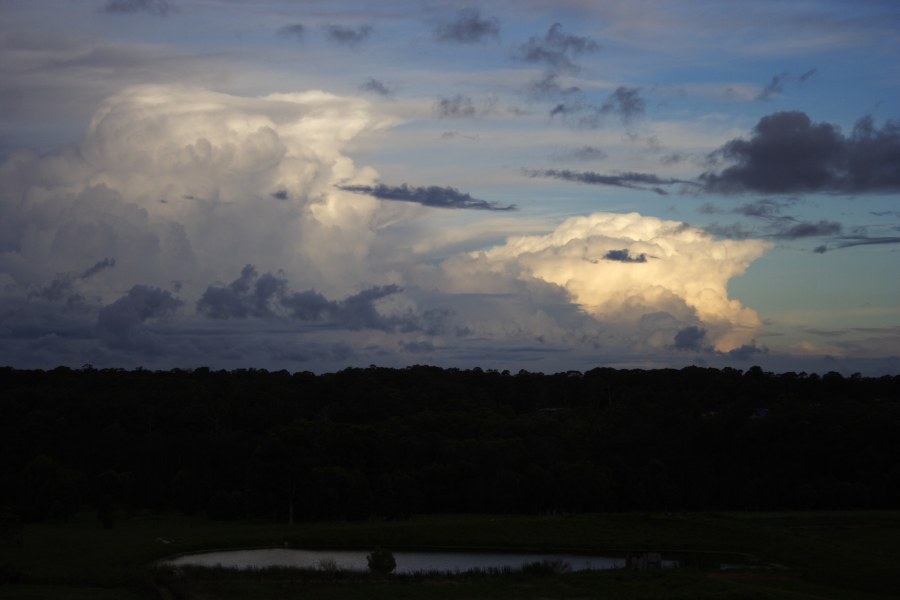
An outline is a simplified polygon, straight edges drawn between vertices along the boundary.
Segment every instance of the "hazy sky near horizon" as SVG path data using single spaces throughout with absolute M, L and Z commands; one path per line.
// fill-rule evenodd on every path
M 183 0 L 0 1 L 0 365 L 49 368 L 54 366 L 255 368 L 330 371 L 350 366 L 427 364 L 550 372 L 599 366 L 655 368 L 700 365 L 820 372 L 900 373 L 900 8 L 895 0 L 728 1 L 588 0 L 447 1 Z

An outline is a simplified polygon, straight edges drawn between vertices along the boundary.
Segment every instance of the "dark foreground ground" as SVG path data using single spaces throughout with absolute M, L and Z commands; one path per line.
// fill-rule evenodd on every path
M 212 522 L 203 517 L 141 513 L 117 515 L 114 528 L 105 530 L 92 512 L 57 524 L 30 524 L 5 537 L 0 548 L 0 598 L 134 599 L 147 598 L 225 599 L 310 598 L 536 598 L 849 599 L 874 600 L 900 597 L 900 511 L 850 511 L 842 512 L 728 513 L 636 513 L 530 517 L 476 515 L 424 517 L 398 521 L 303 523 L 292 526 L 254 521 Z M 194 570 L 177 572 L 153 566 L 157 559 L 182 553 L 231 547 L 282 546 L 286 544 L 298 547 L 421 549 L 505 549 L 620 554 L 637 549 L 661 550 L 666 556 L 681 555 L 697 566 L 661 571 L 544 572 L 467 575 L 386 576 L 282 570 L 247 573 Z M 756 558 L 744 568 L 724 571 L 716 567 L 716 552 L 746 553 Z

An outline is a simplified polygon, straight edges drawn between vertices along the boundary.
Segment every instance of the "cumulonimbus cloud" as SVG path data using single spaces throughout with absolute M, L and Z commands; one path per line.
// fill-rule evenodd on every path
M 768 247 L 766 242 L 719 240 L 682 224 L 633 215 L 596 215 L 567 221 L 547 235 L 518 238 L 480 253 L 465 253 L 478 234 L 462 230 L 458 238 L 432 239 L 439 223 L 468 216 L 461 212 L 428 213 L 409 204 L 491 210 L 492 226 L 520 232 L 501 207 L 453 188 L 376 185 L 378 173 L 353 163 L 344 150 L 361 134 L 394 124 L 367 101 L 314 91 L 249 98 L 179 86 L 139 86 L 122 90 L 99 106 L 79 147 L 44 155 L 20 150 L 0 164 L 0 275 L 3 279 L 0 318 L 1 360 L 28 357 L 29 364 L 83 364 L 86 352 L 96 364 L 164 364 L 166 359 L 202 364 L 212 356 L 229 364 L 265 364 L 323 352 L 337 362 L 355 353 L 374 361 L 407 348 L 427 348 L 463 362 L 483 348 L 507 348 L 513 355 L 601 347 L 608 356 L 671 348 L 677 333 L 692 325 L 706 331 L 704 343 L 724 351 L 750 345 L 761 324 L 755 314 L 727 296 L 727 284 Z M 652 186 L 660 182 L 632 174 L 618 174 L 623 179 L 596 183 Z M 429 217 L 442 220 L 431 228 L 419 227 Z M 255 266 L 236 274 L 235 264 Z M 486 220 L 468 221 L 474 231 Z
M 59 273 L 74 273 L 107 257 L 116 257 L 117 268 L 104 273 L 101 284 L 124 290 L 137 283 L 166 288 L 176 279 L 196 294 L 203 282 L 227 276 L 236 255 L 268 269 L 281 268 L 309 276 L 305 284 L 343 295 L 354 289 L 347 283 L 369 271 L 364 259 L 372 242 L 371 223 L 379 204 L 374 201 L 345 202 L 350 195 L 336 188 L 335 183 L 373 179 L 374 170 L 357 167 L 342 151 L 359 134 L 389 125 L 393 121 L 376 115 L 366 101 L 314 91 L 255 97 L 242 97 L 189 87 L 144 85 L 127 88 L 106 100 L 93 116 L 79 148 L 43 156 L 27 151 L 16 152 L 0 168 L 5 201 L 0 204 L 0 247 L 14 251 L 0 254 L 0 272 L 6 272 L 19 284 L 32 289 Z
M 582 309 L 600 321 L 618 326 L 628 323 L 636 332 L 647 315 L 669 314 L 677 325 L 663 343 L 671 344 L 676 332 L 691 324 L 703 329 L 711 345 L 718 351 L 727 352 L 751 343 L 763 326 L 756 313 L 728 296 L 727 286 L 730 279 L 741 274 L 772 245 L 760 240 L 718 240 L 706 232 L 682 223 L 633 214 L 597 213 L 589 216 L 570 218 L 548 235 L 512 238 L 504 245 L 470 255 L 468 262 L 453 262 L 454 269 L 467 271 L 474 280 L 479 272 L 491 272 L 495 278 L 514 277 L 523 281 L 536 280 L 562 287 Z

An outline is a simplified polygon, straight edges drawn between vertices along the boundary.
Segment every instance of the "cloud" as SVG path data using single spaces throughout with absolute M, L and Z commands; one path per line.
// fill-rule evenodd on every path
M 354 29 L 354 28 L 334 24 L 330 24 L 325 26 L 326 35 L 328 39 L 336 43 L 351 46 L 357 46 L 371 36 L 373 29 L 371 25 L 362 25 Z
M 381 81 L 371 77 L 369 77 L 364 83 L 360 85 L 360 90 L 368 92 L 371 92 L 383 97 L 390 97 L 394 95 L 394 90 L 386 84 Z
M 258 317 L 268 317 L 276 315 L 270 303 L 284 295 L 286 284 L 284 279 L 267 273 L 259 277 L 255 267 L 249 264 L 244 267 L 239 277 L 226 286 L 209 286 L 197 302 L 197 311 L 211 318 L 220 319 Z
M 171 290 L 173 280 L 183 282 L 185 296 L 200 295 L 202 283 L 225 278 L 233 268 L 235 255 L 266 270 L 285 269 L 288 274 L 303 273 L 305 285 L 336 293 L 350 293 L 354 281 L 371 271 L 368 261 L 377 240 L 371 229 L 380 209 L 375 200 L 347 202 L 350 195 L 337 189 L 334 184 L 374 179 L 374 170 L 358 167 L 342 151 L 360 133 L 385 127 L 394 120 L 375 114 L 366 100 L 336 96 L 317 91 L 244 98 L 185 86 L 134 86 L 106 99 L 94 114 L 79 146 L 43 155 L 21 150 L 0 165 L 0 183 L 6 200 L 0 206 L 0 270 L 26 289 L 34 289 L 59 273 L 76 273 L 106 257 L 116 257 L 116 268 L 105 272 L 103 284 L 107 289 L 126 290 L 137 283 Z M 84 280 L 78 285 L 89 289 L 96 284 Z
M 608 157 L 607 152 L 595 146 L 586 145 L 581 147 L 562 151 L 555 153 L 551 156 L 552 160 L 560 162 L 575 161 L 583 161 L 602 160 Z
M 295 38 L 301 39 L 304 37 L 306 28 L 302 23 L 295 23 L 293 24 L 285 25 L 278 30 L 278 34 L 282 36 L 297 37 Z
M 761 199 L 756 201 L 741 205 L 734 209 L 734 212 L 748 217 L 769 218 L 774 218 L 779 216 L 784 208 L 795 203 L 795 201 L 789 201 L 770 199 Z
M 548 169 L 544 170 L 530 170 L 525 173 L 532 177 L 548 177 L 562 180 L 595 185 L 602 185 L 652 191 L 663 196 L 668 193 L 661 186 L 667 186 L 677 184 L 689 184 L 693 182 L 672 178 L 664 178 L 651 174 L 627 172 L 612 174 L 604 174 L 588 171 L 579 172 L 579 171 Z
M 590 129 L 597 129 L 602 125 L 604 118 L 609 115 L 617 115 L 625 126 L 629 126 L 637 119 L 643 116 L 645 112 L 645 102 L 640 96 L 640 89 L 619 86 L 600 106 L 580 99 L 558 103 L 549 113 L 551 118 L 560 116 L 566 119 L 575 116 L 579 116 L 575 122 L 578 126 Z
M 774 237 L 781 239 L 797 239 L 809 237 L 828 236 L 839 234 L 842 229 L 842 224 L 831 221 L 821 220 L 817 222 L 803 222 L 791 224 L 783 227 L 774 234 Z
M 52 302 L 56 302 L 65 299 L 68 306 L 84 303 L 84 299 L 76 288 L 77 282 L 86 280 L 107 269 L 114 267 L 116 262 L 114 258 L 105 258 L 87 269 L 80 273 L 67 273 L 59 274 L 48 284 L 40 286 L 28 294 L 28 298 L 41 298 Z
M 667 348 L 677 332 L 688 326 L 703 327 L 710 343 L 718 352 L 726 352 L 750 343 L 759 332 L 762 324 L 755 312 L 728 297 L 728 280 L 740 274 L 772 245 L 762 240 L 717 240 L 707 233 L 679 222 L 661 220 L 636 214 L 597 213 L 589 216 L 567 219 L 548 235 L 511 238 L 503 245 L 448 261 L 442 269 L 455 274 L 458 285 L 491 285 L 498 291 L 508 289 L 510 279 L 529 285 L 541 283 L 559 287 L 587 314 L 601 324 L 591 327 L 622 338 L 623 346 Z M 655 257 L 638 265 L 618 260 L 605 260 L 611 254 L 620 257 Z
M 478 116 L 478 112 L 472 99 L 458 94 L 451 97 L 439 97 L 434 106 L 435 111 L 439 118 L 472 118 Z
M 428 311 L 420 315 L 410 309 L 391 314 L 382 312 L 379 308 L 380 301 L 404 291 L 396 285 L 375 286 L 361 291 L 342 300 L 330 300 L 315 290 L 291 292 L 286 278 L 266 272 L 260 276 L 253 265 L 246 265 L 237 279 L 226 285 L 210 285 L 197 302 L 197 312 L 211 319 L 271 319 L 323 324 L 338 328 L 352 330 L 363 330 L 368 329 L 405 332 L 420 331 L 436 332 L 441 329 L 444 315 L 437 311 Z
M 112 14 L 127 14 L 143 12 L 159 16 L 166 16 L 175 10 L 174 4 L 168 0 L 109 0 L 103 8 L 104 12 Z
M 827 192 L 836 193 L 861 193 L 900 190 L 900 123 L 888 121 L 879 130 L 871 117 L 864 117 L 857 122 L 849 136 L 843 135 L 837 126 L 824 122 L 815 124 L 804 112 L 777 112 L 762 118 L 754 128 L 750 140 L 734 139 L 713 153 L 712 158 L 735 163 L 717 173 L 709 171 L 700 176 L 707 192 L 736 194 L 748 192 L 771 193 Z
M 765 100 L 772 96 L 772 95 L 779 94 L 783 91 L 784 80 L 790 76 L 787 72 L 782 72 L 781 74 L 777 74 L 772 77 L 771 81 L 767 84 L 756 98 L 756 100 Z
M 524 43 L 515 49 L 513 56 L 518 59 L 530 63 L 541 64 L 554 71 L 565 72 L 576 72 L 580 69 L 573 59 L 582 55 L 598 51 L 601 46 L 589 38 L 563 33 L 561 23 L 554 23 L 542 37 L 532 36 Z
M 750 343 L 761 327 L 757 315 L 727 296 L 727 283 L 770 246 L 758 240 L 722 241 L 686 225 L 634 215 L 596 215 L 564 222 L 547 234 L 519 237 L 517 231 L 549 231 L 545 219 L 511 219 L 511 206 L 497 205 L 450 187 L 375 184 L 379 174 L 347 156 L 359 137 L 396 123 L 367 101 L 315 91 L 243 97 L 183 86 L 137 86 L 122 90 L 99 105 L 78 147 L 43 154 L 19 150 L 0 165 L 0 278 L 0 361 L 9 364 L 84 364 L 165 367 L 210 364 L 230 369 L 250 365 L 280 368 L 336 369 L 352 364 L 406 364 L 419 358 L 406 349 L 431 348 L 430 356 L 444 364 L 532 364 L 548 369 L 584 360 L 670 358 L 673 336 L 687 326 L 702 327 L 715 348 L 736 348 Z M 640 174 L 619 173 L 615 183 L 651 187 L 661 183 Z M 494 211 L 478 213 L 425 211 L 414 204 Z M 515 235 L 497 246 L 500 235 Z
M 800 83 L 804 83 L 814 76 L 818 69 L 812 68 L 797 76 L 785 71 L 779 74 L 774 75 L 770 81 L 757 96 L 755 100 L 767 100 L 773 96 L 782 93 L 784 88 L 785 83 L 795 80 Z
M 900 237 L 890 236 L 875 237 L 861 236 L 843 236 L 829 245 L 822 245 L 815 248 L 814 252 L 821 254 L 832 250 L 849 248 L 858 246 L 873 245 L 885 245 L 900 244 Z
M 694 326 L 689 326 L 678 331 L 674 338 L 674 348 L 678 350 L 686 350 L 699 351 L 703 349 L 702 344 L 706 336 L 706 331 L 700 327 Z
M 630 88 L 623 86 L 619 86 L 609 97 L 600 108 L 600 113 L 605 114 L 615 114 L 619 116 L 624 123 L 629 123 L 635 119 L 643 116 L 645 109 L 645 101 L 639 96 L 640 88 Z
M 609 250 L 603 257 L 604 260 L 617 261 L 627 263 L 647 263 L 647 256 L 644 252 L 633 257 L 628 249 L 621 249 L 619 250 Z
M 368 195 L 379 199 L 418 203 L 429 207 L 501 211 L 509 211 L 517 209 L 515 205 L 500 206 L 494 203 L 474 198 L 469 194 L 461 192 L 455 188 L 434 186 L 420 187 L 409 186 L 405 183 L 398 186 L 388 186 L 384 184 L 373 185 L 338 185 L 339 189 L 355 193 Z
M 471 44 L 480 43 L 490 38 L 499 39 L 500 25 L 499 20 L 495 17 L 482 17 L 479 8 L 472 8 L 459 11 L 455 19 L 442 23 L 436 27 L 434 34 L 437 41 L 445 42 Z
M 562 97 L 580 93 L 581 89 L 576 86 L 563 87 L 559 81 L 559 74 L 552 71 L 547 71 L 540 78 L 528 84 L 526 91 L 530 97 L 538 100 L 542 99 Z
M 102 341 L 113 348 L 134 349 L 150 353 L 158 353 L 163 351 L 163 343 L 159 336 L 144 326 L 148 320 L 162 318 L 170 315 L 183 303 L 165 290 L 145 285 L 134 285 L 127 294 L 99 311 L 97 322 L 98 335 Z

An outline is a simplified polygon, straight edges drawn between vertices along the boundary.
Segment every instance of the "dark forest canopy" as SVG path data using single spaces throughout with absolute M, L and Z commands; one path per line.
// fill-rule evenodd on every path
M 37 371 L 0 368 L 0 507 L 30 521 L 63 519 L 84 508 L 95 509 L 109 527 L 117 510 L 177 510 L 222 519 L 251 516 L 283 520 L 400 518 L 411 514 L 480 512 L 533 514 L 551 512 L 898 508 L 900 496 L 900 376 L 869 377 L 766 372 L 692 367 L 679 370 L 618 370 L 606 368 L 551 374 L 449 369 L 429 367 L 351 369 L 323 375 L 255 370 L 213 371 L 206 369 L 161 371 L 84 368 Z

